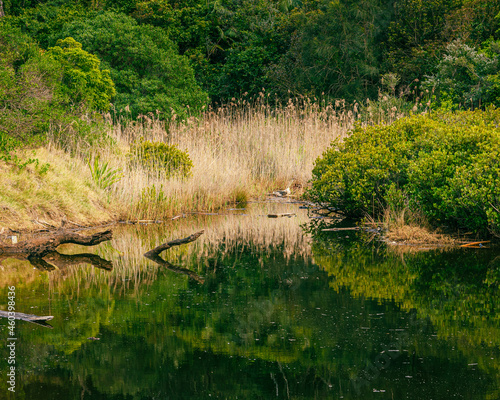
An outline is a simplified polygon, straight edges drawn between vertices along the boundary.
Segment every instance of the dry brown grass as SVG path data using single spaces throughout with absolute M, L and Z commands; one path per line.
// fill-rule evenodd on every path
M 411 245 L 427 245 L 431 244 L 446 245 L 455 245 L 457 241 L 448 235 L 443 234 L 430 231 L 428 228 L 414 225 L 403 225 L 401 226 L 391 226 L 385 237 L 391 241 Z
M 397 211 L 392 210 L 388 208 L 383 217 L 382 224 L 386 231 L 386 238 L 389 242 L 394 242 L 411 246 L 416 245 L 428 245 L 451 246 L 456 244 L 456 240 L 447 235 L 433 231 L 423 214 L 413 211 L 407 208 Z
M 215 109 L 207 109 L 200 118 L 191 118 L 181 124 L 174 120 L 168 126 L 153 115 L 143 116 L 140 120 L 115 125 L 112 134 L 118 144 L 119 152 L 110 149 L 100 150 L 101 156 L 115 168 L 124 171 L 124 176 L 113 188 L 113 194 L 122 206 L 122 214 L 125 219 L 160 219 L 188 211 L 213 211 L 226 204 L 262 195 L 272 190 L 290 188 L 295 194 L 309 182 L 314 162 L 330 144 L 333 139 L 343 137 L 353 125 L 353 114 L 339 104 L 337 108 L 331 105 L 323 107 L 305 100 L 301 101 L 300 106 L 291 101 L 286 105 L 271 108 L 263 99 L 252 104 L 243 101 Z M 129 168 L 125 156 L 132 143 L 140 138 L 173 144 L 188 153 L 194 164 L 190 179 L 168 178 L 160 171 L 143 170 L 139 167 Z
M 122 121 L 110 126 L 110 135 L 116 143 L 90 149 L 72 144 L 73 158 L 60 150 L 54 142 L 46 148 L 37 150 L 36 156 L 41 164 L 50 163 L 50 170 L 42 175 L 33 165 L 21 171 L 0 163 L 0 230 L 4 227 L 26 230 L 34 230 L 49 226 L 59 226 L 63 218 L 81 225 L 91 225 L 114 219 L 163 219 L 188 211 L 213 211 L 227 204 L 238 202 L 262 195 L 276 189 L 290 188 L 295 195 L 300 194 L 310 178 L 314 162 L 335 138 L 342 138 L 354 124 L 354 114 L 340 102 L 335 105 L 319 105 L 306 99 L 298 99 L 285 105 L 271 107 L 263 94 L 258 100 L 250 103 L 244 100 L 215 109 L 209 108 L 200 116 L 181 122 L 174 120 L 167 124 L 152 114 L 142 117 L 136 121 Z M 171 144 L 188 153 L 194 164 L 190 179 L 168 178 L 164 172 L 129 165 L 127 155 L 131 145 L 139 138 Z M 92 179 L 87 161 L 89 156 L 92 161 L 96 156 L 112 170 L 122 172 L 122 178 L 107 189 L 100 188 Z

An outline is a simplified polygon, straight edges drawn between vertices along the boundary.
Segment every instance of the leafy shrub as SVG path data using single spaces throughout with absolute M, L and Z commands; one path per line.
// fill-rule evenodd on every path
M 60 98 L 71 106 L 77 108 L 101 111 L 106 111 L 109 109 L 111 100 L 116 93 L 113 81 L 111 80 L 109 70 L 102 70 L 100 67 L 100 61 L 98 57 L 83 50 L 81 44 L 70 37 L 57 41 L 57 45 L 48 49 L 47 53 L 58 61 L 63 71 L 63 75 L 58 90 Z
M 154 172 L 160 171 L 166 173 L 167 177 L 179 176 L 185 178 L 190 176 L 193 165 L 192 161 L 187 153 L 182 151 L 175 146 L 160 142 L 142 141 L 133 145 L 128 155 L 129 160 L 133 164 L 139 164 L 143 167 Z
M 399 120 L 388 126 L 381 125 L 368 127 L 356 126 L 351 135 L 342 142 L 336 141 L 316 162 L 310 194 L 313 199 L 349 217 L 360 217 L 368 214 L 374 217 L 381 216 L 386 208 L 407 205 L 415 211 L 422 212 L 433 224 L 446 224 L 478 231 L 489 229 L 492 233 L 500 234 L 500 127 L 500 110 L 491 109 L 484 111 L 445 113 L 429 116 L 416 116 Z

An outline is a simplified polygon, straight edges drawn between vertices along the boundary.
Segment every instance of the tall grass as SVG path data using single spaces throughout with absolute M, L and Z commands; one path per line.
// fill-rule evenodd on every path
M 122 179 L 114 185 L 114 194 L 118 203 L 122 204 L 123 217 L 129 219 L 161 219 L 187 211 L 212 211 L 226 204 L 262 195 L 272 190 L 290 188 L 293 194 L 298 194 L 310 179 L 314 162 L 335 138 L 344 137 L 355 121 L 353 112 L 347 109 L 344 103 L 322 104 L 306 99 L 291 100 L 286 104 L 270 105 L 263 94 L 255 101 L 239 100 L 217 108 L 208 108 L 199 116 L 180 122 L 174 117 L 168 124 L 153 114 L 140 117 L 138 121 L 120 121 L 114 124 L 112 135 L 121 150 L 117 152 L 111 148 L 99 149 L 101 159 L 109 163 L 110 167 L 124 171 Z M 169 177 L 160 169 L 147 169 L 137 165 L 131 168 L 125 155 L 132 144 L 139 139 L 164 142 L 175 145 L 188 153 L 194 164 L 190 179 Z
M 401 115 L 396 107 L 379 107 L 376 114 L 357 103 L 350 105 L 341 100 L 331 103 L 300 97 L 283 104 L 271 100 L 263 92 L 257 99 L 233 101 L 223 106 L 206 108 L 201 114 L 181 121 L 174 116 L 166 123 L 160 115 L 152 113 L 140 117 L 136 120 L 114 120 L 108 115 L 108 124 L 96 123 L 91 115 L 65 127 L 54 127 L 49 135 L 52 139 L 46 147 L 38 151 L 37 156 L 41 162 L 51 164 L 48 173 L 42 177 L 32 167 L 20 172 L 17 180 L 36 181 L 52 196 L 48 205 L 35 191 L 33 196 L 21 193 L 24 202 L 14 201 L 15 190 L 10 189 L 12 179 L 0 173 L 0 186 L 5 189 L 0 194 L 0 200 L 10 208 L 0 215 L 0 227 L 16 225 L 20 229 L 35 229 L 40 226 L 33 219 L 40 214 L 50 225 L 59 226 L 64 217 L 80 225 L 93 225 L 97 220 L 124 219 L 148 219 L 161 220 L 188 211 L 213 211 L 227 204 L 242 202 L 278 189 L 290 188 L 292 196 L 298 196 L 309 182 L 315 160 L 327 149 L 333 139 L 345 137 L 356 121 L 365 124 L 372 124 L 380 118 L 387 124 Z M 180 175 L 172 176 L 164 166 L 130 161 L 134 152 L 129 152 L 139 140 L 167 143 L 187 152 L 194 165 L 189 178 Z M 57 210 L 58 198 L 67 199 L 62 210 Z M 80 182 L 83 189 L 74 191 L 74 182 Z M 67 171 L 68 175 L 58 181 L 61 171 Z M 87 128 L 83 133 L 78 130 L 80 125 Z M 26 206 L 27 199 L 31 199 L 30 207 Z M 99 212 L 92 211 L 96 204 Z M 18 187 L 31 187 L 23 184 Z

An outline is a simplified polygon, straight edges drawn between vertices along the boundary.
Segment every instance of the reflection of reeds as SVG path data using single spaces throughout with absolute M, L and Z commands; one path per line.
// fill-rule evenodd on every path
M 78 296 L 81 289 L 93 287 L 101 293 L 105 291 L 137 295 L 145 290 L 155 281 L 159 274 L 167 273 L 165 269 L 144 257 L 145 253 L 160 244 L 173 239 L 183 238 L 204 228 L 205 233 L 193 243 L 172 248 L 160 254 L 167 261 L 177 267 L 189 268 L 199 274 L 204 275 L 215 272 L 207 269 L 209 260 L 216 260 L 238 252 L 249 252 L 260 255 L 264 260 L 279 249 L 286 260 L 298 258 L 308 260 L 311 254 L 309 238 L 303 231 L 300 225 L 308 221 L 307 212 L 299 209 L 297 204 L 269 203 L 250 204 L 249 209 L 244 211 L 229 211 L 224 215 L 195 215 L 176 220 L 168 224 L 150 225 L 115 225 L 112 242 L 103 243 L 94 249 L 96 254 L 113 263 L 113 270 L 107 271 L 89 266 L 71 266 L 49 272 L 34 271 L 32 266 L 14 267 L 22 262 L 5 261 L 10 267 L 2 267 L 7 271 L 11 268 L 18 268 L 17 277 L 22 280 L 24 275 L 34 282 L 41 275 L 47 274 L 54 290 L 74 296 Z M 77 254 L 82 252 L 81 246 L 63 245 L 57 250 L 66 254 Z M 294 212 L 296 216 L 289 218 L 267 218 L 268 213 Z M 5 284 L 12 284 L 13 275 L 9 273 Z

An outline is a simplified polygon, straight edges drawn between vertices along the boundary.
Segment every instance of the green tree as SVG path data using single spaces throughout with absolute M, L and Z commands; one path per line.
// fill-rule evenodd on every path
M 82 50 L 80 44 L 69 38 L 47 51 L 40 49 L 35 41 L 10 24 L 11 20 L 6 18 L 0 21 L 0 159 L 21 163 L 16 157 L 16 150 L 36 146 L 44 143 L 49 132 L 63 140 L 67 144 L 85 136 L 85 142 L 90 143 L 101 138 L 102 131 L 94 128 L 93 123 L 84 122 L 79 118 L 82 112 L 106 110 L 109 106 L 110 99 L 114 92 L 113 85 L 108 73 L 99 69 L 99 60 L 94 56 Z
M 500 80 L 499 76 L 500 70 L 500 55 L 490 51 L 491 57 L 463 43 L 457 41 L 449 44 L 446 48 L 446 52 L 437 67 L 437 72 L 424 81 L 423 86 L 435 91 L 436 104 L 456 109 L 460 108 L 473 109 L 491 105 L 500 106 Z M 498 47 L 497 43 L 492 43 L 489 49 Z
M 134 19 L 123 14 L 112 12 L 100 12 L 65 24 L 62 31 L 53 35 L 52 41 L 62 37 L 73 37 L 83 45 L 83 49 L 99 56 L 103 63 L 110 71 L 110 75 L 116 86 L 116 95 L 115 106 L 117 110 L 129 108 L 134 116 L 158 110 L 168 117 L 172 112 L 181 116 L 187 115 L 187 107 L 194 111 L 201 109 L 207 103 L 207 95 L 200 88 L 195 79 L 193 70 L 186 57 L 179 55 L 175 46 L 162 29 L 147 25 L 138 25 Z
M 9 161 L 13 159 L 13 153 L 17 148 L 28 147 L 42 141 L 55 111 L 52 107 L 53 87 L 57 79 L 58 66 L 55 62 L 44 57 L 35 42 L 15 28 L 9 25 L 7 21 L 3 19 L 0 23 L 0 160 Z
M 54 57 L 60 64 L 63 70 L 62 79 L 61 84 L 58 89 L 61 98 L 71 106 L 85 110 L 85 109 L 101 111 L 106 111 L 109 109 L 111 100 L 116 93 L 114 84 L 110 77 L 109 70 L 100 70 L 100 60 L 94 55 L 82 50 L 82 45 L 69 36 L 68 38 L 57 41 L 57 46 L 48 49 L 47 55 Z
M 402 78 L 402 84 L 409 84 L 416 79 L 420 79 L 426 74 L 431 74 L 438 61 L 445 46 L 450 38 L 445 37 L 444 30 L 447 15 L 461 8 L 462 0 L 434 0 L 430 1 L 420 0 L 404 0 L 396 3 L 395 16 L 388 28 L 388 39 L 386 45 L 387 69 L 398 73 Z
M 256 95 L 264 88 L 272 90 L 274 84 L 268 77 L 267 71 L 272 64 L 278 61 L 279 56 L 285 52 L 288 46 L 287 32 L 282 29 L 289 13 L 287 8 L 282 8 L 280 3 L 271 2 L 267 0 L 230 0 L 207 2 L 198 0 L 184 1 L 149 0 L 138 3 L 138 11 L 133 15 L 141 21 L 162 27 L 179 46 L 180 53 L 188 56 L 196 72 L 197 79 L 208 92 L 213 101 L 222 102 L 241 96 L 245 92 L 251 95 Z
M 302 8 L 295 10 L 291 16 L 288 29 L 292 37 L 289 50 L 273 68 L 272 75 L 276 83 L 283 81 L 289 83 L 284 89 L 297 93 L 319 94 L 324 93 L 329 96 L 351 99 L 364 98 L 368 95 L 376 95 L 376 85 L 379 81 L 380 51 L 378 44 L 382 37 L 392 14 L 392 2 L 380 0 L 342 1 L 311 0 L 306 2 Z

